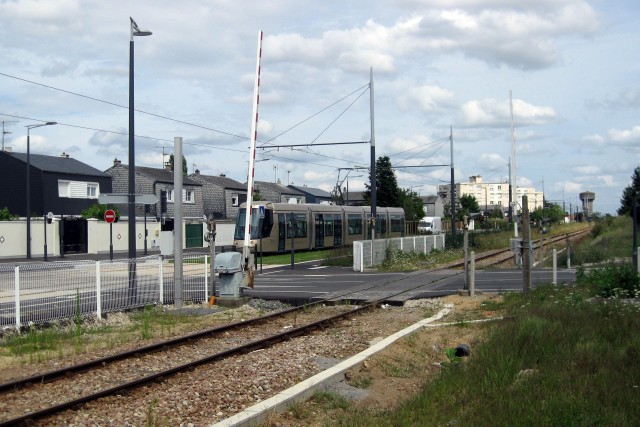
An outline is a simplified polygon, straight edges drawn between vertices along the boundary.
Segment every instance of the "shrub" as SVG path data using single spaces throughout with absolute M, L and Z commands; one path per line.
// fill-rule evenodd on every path
M 633 264 L 627 263 L 618 265 L 610 263 L 603 267 L 590 270 L 586 270 L 580 267 L 577 272 L 577 283 L 593 286 L 598 295 L 606 298 L 611 297 L 615 297 L 630 298 L 635 297 L 637 292 L 640 291 L 640 277 L 635 269 Z

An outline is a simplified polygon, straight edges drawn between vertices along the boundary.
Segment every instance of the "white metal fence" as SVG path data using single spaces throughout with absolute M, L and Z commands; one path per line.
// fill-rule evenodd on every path
M 435 235 L 413 236 L 409 237 L 385 239 L 358 241 L 353 243 L 353 267 L 354 271 L 364 271 L 365 268 L 381 264 L 385 259 L 389 249 L 392 248 L 405 252 L 418 252 L 426 254 L 430 252 L 434 249 L 444 249 L 445 245 L 445 234 L 437 234 Z
M 45 323 L 54 320 L 94 315 L 99 319 L 104 313 L 140 307 L 150 304 L 170 304 L 174 302 L 174 258 L 151 256 L 132 260 L 58 262 L 25 264 L 17 266 L 0 264 L 0 327 L 19 327 L 26 324 Z M 209 282 L 209 255 L 186 255 L 183 260 L 183 301 L 199 303 L 207 299 Z

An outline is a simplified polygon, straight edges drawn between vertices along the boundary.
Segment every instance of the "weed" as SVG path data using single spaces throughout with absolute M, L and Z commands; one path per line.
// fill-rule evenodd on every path
M 349 384 L 357 388 L 362 389 L 366 389 L 370 387 L 373 383 L 374 381 L 372 377 L 368 376 L 364 376 L 362 377 L 358 377 L 349 382 Z
M 316 391 L 312 398 L 317 405 L 324 410 L 341 409 L 346 410 L 350 408 L 351 406 L 350 402 L 346 399 L 338 394 L 324 391 Z
M 452 368 L 461 364 L 462 362 L 462 357 L 456 355 L 456 349 L 454 348 L 449 348 L 445 350 L 445 356 L 446 356 L 448 360 L 446 361 L 440 362 L 440 365 L 445 368 Z

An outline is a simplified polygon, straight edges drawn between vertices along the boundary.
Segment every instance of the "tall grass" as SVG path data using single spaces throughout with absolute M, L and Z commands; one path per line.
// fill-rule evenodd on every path
M 509 320 L 494 325 L 485 342 L 473 349 L 471 357 L 452 369 L 443 369 L 435 381 L 426 385 L 420 394 L 406 401 L 397 410 L 377 412 L 363 410 L 340 417 L 333 426 L 413 426 L 472 425 L 476 426 L 521 425 L 587 426 L 600 425 L 640 425 L 640 362 L 640 306 L 621 299 L 594 299 L 597 290 L 589 283 L 572 287 L 542 286 L 525 295 L 519 294 L 507 295 L 506 303 Z

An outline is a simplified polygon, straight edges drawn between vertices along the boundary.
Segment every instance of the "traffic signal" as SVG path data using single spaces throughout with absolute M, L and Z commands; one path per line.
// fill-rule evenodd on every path
M 160 206 L 160 212 L 162 213 L 166 213 L 167 211 L 167 192 L 165 191 L 161 191 Z

